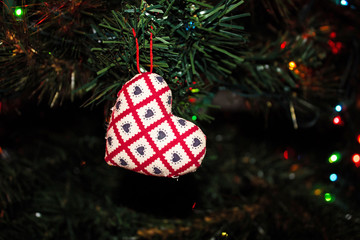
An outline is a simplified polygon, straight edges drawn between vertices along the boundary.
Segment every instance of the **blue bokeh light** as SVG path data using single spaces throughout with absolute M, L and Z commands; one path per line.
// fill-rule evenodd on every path
M 338 177 L 337 174 L 333 173 L 334 174 L 331 174 L 329 178 L 330 178 L 330 181 L 335 182 L 336 181 Z
M 349 5 L 348 4 L 347 0 L 341 0 L 340 3 L 341 5 L 345 6 Z
M 341 112 L 342 110 L 342 106 L 341 105 L 337 105 L 335 108 L 335 109 L 337 112 Z

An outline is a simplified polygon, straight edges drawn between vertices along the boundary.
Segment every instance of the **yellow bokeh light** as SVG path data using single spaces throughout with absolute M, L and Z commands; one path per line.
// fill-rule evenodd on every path
M 191 89 L 191 92 L 194 93 L 198 93 L 200 90 L 196 88 L 197 89 Z
M 294 70 L 297 66 L 295 62 L 293 61 L 289 62 L 288 66 L 289 64 L 289 69 L 292 70 Z

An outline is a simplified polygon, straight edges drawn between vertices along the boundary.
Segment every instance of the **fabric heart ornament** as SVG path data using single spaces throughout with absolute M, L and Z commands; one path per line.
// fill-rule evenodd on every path
M 130 81 L 126 82 L 118 94 L 117 100 L 113 108 L 106 136 L 106 149 L 105 160 L 108 164 L 125 168 L 140 173 L 148 175 L 168 177 L 177 177 L 196 170 L 201 164 L 206 152 L 206 137 L 199 127 L 191 122 L 179 117 L 173 115 L 171 111 L 172 105 L 172 94 L 170 89 L 164 79 L 160 76 L 154 73 L 147 72 L 136 75 Z

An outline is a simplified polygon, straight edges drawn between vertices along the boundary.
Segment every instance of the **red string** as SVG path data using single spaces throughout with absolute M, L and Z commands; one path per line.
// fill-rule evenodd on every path
M 134 37 L 136 41 L 136 51 L 137 65 L 137 69 L 139 73 L 141 73 L 140 69 L 139 58 L 139 49 L 138 40 L 136 36 L 136 32 L 135 32 L 134 28 L 132 28 Z
M 138 40 L 136 36 L 136 33 L 134 28 L 132 28 L 133 34 L 136 41 L 136 51 L 137 65 L 137 69 L 139 73 L 141 73 L 140 69 L 139 58 L 139 49 Z M 151 31 L 150 34 L 150 73 L 152 73 L 153 69 L 153 53 L 152 51 L 153 47 L 153 35 Z M 153 29 L 152 25 L 151 28 L 152 29 Z
M 150 73 L 152 73 L 153 67 L 153 54 L 152 50 L 153 46 L 153 35 L 151 31 L 150 32 Z M 152 25 L 151 28 L 152 29 L 153 29 Z

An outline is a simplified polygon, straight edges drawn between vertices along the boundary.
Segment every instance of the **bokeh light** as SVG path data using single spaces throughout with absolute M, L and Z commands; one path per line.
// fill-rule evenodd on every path
M 296 68 L 297 67 L 295 62 L 294 61 L 290 61 L 288 65 L 290 70 L 292 70 Z
M 355 163 L 359 163 L 360 161 L 360 155 L 358 154 L 354 154 L 352 157 L 352 161 Z
M 334 196 L 329 193 L 325 193 L 324 196 L 325 201 L 328 202 L 332 202 L 334 200 Z
M 337 125 L 341 124 L 341 117 L 340 116 L 336 116 L 335 118 L 334 116 L 333 122 L 336 126 Z
M 335 108 L 335 111 L 340 112 L 342 111 L 342 106 L 341 105 L 337 105 Z
M 22 17 L 24 13 L 23 9 L 20 7 L 16 7 L 14 12 L 15 14 L 15 16 L 20 17 Z
M 314 191 L 314 195 L 318 196 L 322 193 L 321 189 L 315 189 Z
M 345 6 L 349 5 L 348 4 L 347 0 L 341 0 L 340 3 L 341 5 Z
M 328 158 L 329 163 L 334 163 L 339 161 L 341 157 L 340 153 L 336 152 L 332 154 L 329 158 L 329 160 Z
M 332 173 L 329 178 L 331 180 L 329 181 L 335 182 L 338 178 L 337 174 L 333 173 Z

